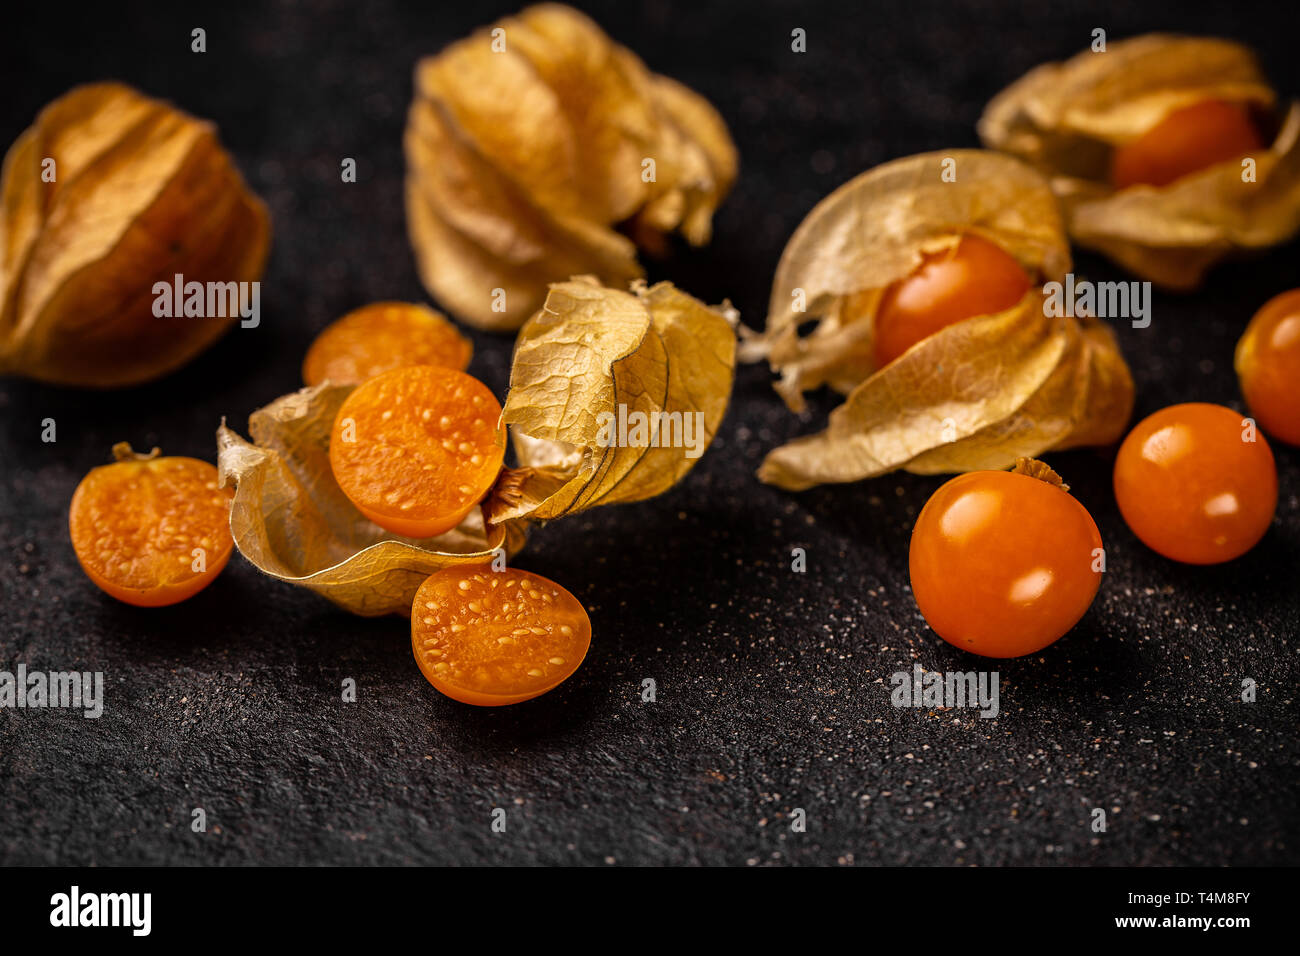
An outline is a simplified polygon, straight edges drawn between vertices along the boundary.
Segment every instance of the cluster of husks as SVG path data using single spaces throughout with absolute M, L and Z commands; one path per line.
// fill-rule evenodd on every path
M 116 83 L 79 87 L 47 106 L 7 152 L 0 184 L 0 370 L 58 384 L 104 387 L 129 385 L 158 377 L 184 364 L 216 340 L 239 316 L 237 308 L 224 315 L 170 319 L 155 316 L 153 285 L 183 275 L 186 282 L 242 283 L 260 278 L 269 247 L 269 218 L 263 203 L 249 191 L 211 125 Z
M 708 102 L 672 79 L 650 72 L 634 54 L 614 42 L 588 18 L 565 6 L 542 4 L 454 44 L 418 65 L 405 140 L 408 169 L 406 192 L 408 227 L 424 285 L 452 314 L 482 329 L 515 330 L 542 305 L 549 283 L 586 273 L 618 288 L 643 275 L 636 257 L 638 245 L 653 251 L 675 230 L 696 246 L 710 240 L 712 213 L 735 179 L 738 158 L 724 123 Z

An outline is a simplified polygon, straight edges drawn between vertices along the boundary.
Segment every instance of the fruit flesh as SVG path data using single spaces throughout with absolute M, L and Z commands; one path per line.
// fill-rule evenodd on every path
M 567 590 L 539 575 L 512 569 L 494 571 L 490 565 L 446 568 L 427 579 L 417 592 L 412 609 L 412 649 L 422 673 L 438 691 L 461 702 L 481 706 L 496 706 L 516 703 L 542 695 L 572 675 L 584 659 L 590 644 L 591 626 L 585 609 Z
M 415 538 L 433 537 L 457 526 L 488 491 L 500 471 L 504 455 L 504 438 L 499 423 L 502 409 L 486 385 L 459 371 L 431 366 L 410 366 L 383 373 L 358 386 L 341 405 L 331 432 L 329 455 L 333 475 L 349 500 L 370 520 L 393 533 Z
M 1253 417 L 1269 435 L 1290 444 L 1300 446 L 1300 289 L 1294 289 L 1274 297 L 1257 312 L 1238 344 L 1235 362 L 1242 391 Z
M 157 607 L 178 603 L 199 592 L 214 580 L 227 563 L 234 545 L 229 530 L 230 490 L 218 488 L 216 468 L 205 462 L 183 456 L 121 461 L 92 470 L 80 483 L 70 505 L 69 528 L 76 556 L 87 576 L 104 592 L 126 603 L 144 607 Z M 202 549 L 202 570 L 195 571 L 195 549 Z
M 334 384 L 358 384 L 385 371 L 411 365 L 433 365 L 465 371 L 472 356 L 472 345 L 448 320 L 432 310 L 420 305 L 396 302 L 381 302 L 367 305 L 342 317 L 323 330 L 312 343 L 304 360 L 302 372 L 305 384 L 313 386 L 328 380 Z
M 874 338 L 874 357 L 878 369 L 893 361 L 915 344 L 949 325 L 980 315 L 994 314 L 1014 307 L 1031 287 L 1031 279 L 1014 257 L 993 242 L 969 233 L 952 249 L 925 255 L 921 264 L 912 274 L 890 285 L 884 294 L 876 314 Z
M 1263 147 L 1262 139 L 1246 104 L 1214 100 L 1207 100 L 1172 111 L 1144 134 L 1116 149 L 1112 158 L 1111 181 L 1118 190 L 1140 184 L 1161 187 L 1218 163 L 1239 159 Z
M 1054 642 L 1072 628 L 1089 608 L 1099 588 L 1101 536 L 1087 510 L 1063 488 L 1027 475 L 996 471 L 979 471 L 958 476 L 940 487 L 921 510 L 910 541 L 909 568 L 914 596 L 925 619 L 939 636 L 956 647 L 987 657 L 1010 658 L 1032 653 Z
M 1115 463 L 1114 490 L 1121 513 L 1134 534 L 1153 550 L 1177 561 L 1193 564 L 1214 564 L 1233 559 L 1251 549 L 1263 536 L 1271 522 L 1277 503 L 1277 475 L 1273 456 L 1263 435 L 1254 433 L 1254 441 L 1242 440 L 1251 434 L 1242 424 L 1242 415 L 1226 407 L 1204 403 L 1187 403 L 1164 408 L 1138 423 L 1122 444 Z

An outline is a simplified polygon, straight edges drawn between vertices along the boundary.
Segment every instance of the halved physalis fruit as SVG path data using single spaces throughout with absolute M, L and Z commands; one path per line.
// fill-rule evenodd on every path
M 332 471 L 342 491 L 361 513 L 384 529 L 412 538 L 433 537 L 455 528 L 487 493 L 500 472 L 504 455 L 504 432 L 500 425 L 501 407 L 489 389 L 475 378 L 457 370 L 421 365 L 391 370 L 370 379 L 356 388 L 341 405 L 331 432 L 329 454 Z
M 463 371 L 468 367 L 472 354 L 472 344 L 451 322 L 438 312 L 419 304 L 396 302 L 380 302 L 364 306 L 344 316 L 325 328 L 311 344 L 304 361 L 302 371 L 304 382 L 311 387 L 327 380 L 335 384 L 359 384 L 381 373 L 400 367 L 428 364 Z
M 228 562 L 233 546 L 229 525 L 231 490 L 218 488 L 218 472 L 212 464 L 188 457 L 159 457 L 157 448 L 149 455 L 135 455 L 127 443 L 120 443 L 113 448 L 117 462 L 91 470 L 77 487 L 70 506 L 69 525 L 74 551 L 86 575 L 104 592 L 126 603 L 146 607 L 168 606 L 189 598 L 212 582 Z
M 491 565 L 449 567 L 430 576 L 420 587 L 412 605 L 411 626 L 413 654 L 423 674 L 436 689 L 458 701 L 483 707 L 519 703 L 550 691 L 574 673 L 586 655 L 591 639 L 590 620 L 581 603 L 563 587 L 537 574 L 512 569 L 494 570 Z

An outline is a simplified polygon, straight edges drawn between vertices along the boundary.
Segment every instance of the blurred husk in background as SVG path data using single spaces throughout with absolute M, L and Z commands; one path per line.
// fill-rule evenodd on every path
M 8 151 L 0 180 L 0 374 L 15 374 L 59 385 L 120 387 L 151 380 L 179 368 L 211 345 L 241 316 L 227 290 L 260 279 L 269 251 L 270 223 L 266 206 L 247 187 L 228 153 L 218 143 L 215 127 L 115 82 L 78 87 L 48 105 Z M 221 314 L 209 314 L 216 296 L 203 295 L 205 315 L 155 315 L 157 282 L 172 286 L 178 275 L 188 283 L 221 283 Z
M 405 138 L 407 163 L 406 200 L 408 228 L 422 281 L 432 296 L 461 320 L 483 329 L 515 331 L 543 304 L 549 283 L 587 274 L 620 288 L 643 274 L 637 259 L 638 247 L 658 254 L 666 250 L 668 233 L 679 232 L 693 245 L 704 245 L 712 235 L 712 214 L 737 177 L 737 153 L 722 118 L 705 99 L 670 78 L 650 72 L 632 52 L 610 39 L 594 22 L 569 7 L 545 3 L 479 31 L 418 64 Z
M 1300 102 L 1282 107 L 1249 48 L 1228 40 L 1157 34 L 1109 43 L 1104 52 L 1083 51 L 1066 62 L 1037 66 L 990 101 L 978 125 L 984 145 L 1022 157 L 1046 174 L 1063 205 L 1068 233 L 1079 245 L 1101 252 L 1139 276 L 1176 291 L 1198 287 L 1209 268 L 1226 257 L 1281 244 L 1300 232 Z M 1267 145 L 1249 158 L 1255 166 L 1247 177 L 1239 160 L 1220 162 L 1163 186 L 1137 185 L 1115 189 L 1108 174 L 1115 150 L 1142 135 L 1175 110 L 1208 101 L 1243 104 L 1256 114 Z

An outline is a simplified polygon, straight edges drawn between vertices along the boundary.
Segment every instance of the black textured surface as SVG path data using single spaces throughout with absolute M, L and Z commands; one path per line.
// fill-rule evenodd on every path
M 388 863 L 392 862 L 1174 864 L 1296 863 L 1300 858 L 1296 724 L 1300 452 L 1275 445 L 1282 487 L 1277 519 L 1262 544 L 1240 561 L 1216 568 L 1181 567 L 1147 552 L 1122 525 L 1109 489 L 1111 450 L 1047 455 L 1097 519 L 1110 567 L 1096 604 L 1071 635 L 1032 658 L 991 664 L 958 652 L 929 633 L 907 591 L 907 545 L 913 518 L 942 479 L 899 476 L 792 496 L 758 484 L 752 472 L 767 449 L 817 426 L 833 401 L 802 422 L 781 406 L 762 367 L 742 370 L 722 435 L 684 485 L 656 501 L 594 512 L 541 529 L 517 563 L 561 581 L 589 606 L 596 638 L 584 667 L 554 694 L 498 711 L 466 708 L 438 695 L 417 673 L 403 620 L 353 620 L 314 595 L 263 578 L 238 556 L 209 590 L 178 608 L 142 612 L 105 598 L 78 571 L 66 533 L 66 505 L 77 482 L 118 440 L 211 459 L 220 416 L 242 430 L 248 412 L 298 385 L 298 363 L 314 332 L 345 311 L 375 298 L 423 298 L 404 233 L 401 140 L 414 62 L 514 5 L 282 3 L 264 8 L 104 7 L 71 17 L 54 5 L 23 4 L 0 31 L 0 140 L 9 144 L 43 104 L 78 82 L 115 76 L 216 122 L 253 187 L 270 202 L 276 232 L 258 330 L 237 329 L 185 371 L 146 388 L 103 394 L 0 381 L 0 668 L 104 670 L 108 702 L 99 721 L 60 711 L 0 711 L 0 863 Z M 769 281 L 786 238 L 821 195 L 872 164 L 925 149 L 976 145 L 973 126 L 985 100 L 1032 65 L 1076 52 L 1099 25 L 1114 38 L 1159 28 L 1234 36 L 1255 45 L 1281 91 L 1300 95 L 1294 15 L 1273 4 L 990 4 L 957 4 L 599 3 L 587 9 L 650 64 L 706 94 L 726 116 L 742 154 L 742 178 L 718 216 L 715 242 L 651 267 L 703 299 L 732 298 L 750 324 L 761 324 Z M 1240 405 L 1230 353 L 1249 316 L 1269 295 L 1300 283 L 1297 243 L 1219 270 L 1195 297 L 1156 296 L 1151 328 L 1118 330 L 1139 385 L 1137 415 L 1189 398 Z M 887 675 L 919 663 L 933 670 L 999 669 L 1002 715 L 892 708 Z M 503 393 L 510 340 L 477 334 L 473 372 Z M 1097 278 L 1119 277 L 1109 264 L 1083 256 L 1078 269 Z M 358 158 L 360 183 L 339 183 L 341 157 Z M 190 27 L 206 27 L 209 53 L 189 53 Z M 790 30 L 808 29 L 808 54 L 790 53 Z M 790 572 L 791 548 L 807 548 L 808 573 Z M 1092 807 L 1109 812 L 1107 833 L 1089 830 Z M 344 677 L 357 679 L 358 703 L 339 701 Z M 1258 702 L 1239 701 L 1242 678 L 1258 681 Z M 43 418 L 57 419 L 58 443 L 40 442 Z M 208 833 L 190 832 L 193 807 L 206 809 Z M 490 832 L 492 808 L 507 810 L 507 832 Z M 640 702 L 642 679 L 658 682 L 657 703 Z M 792 809 L 807 811 L 807 833 L 790 831 Z

